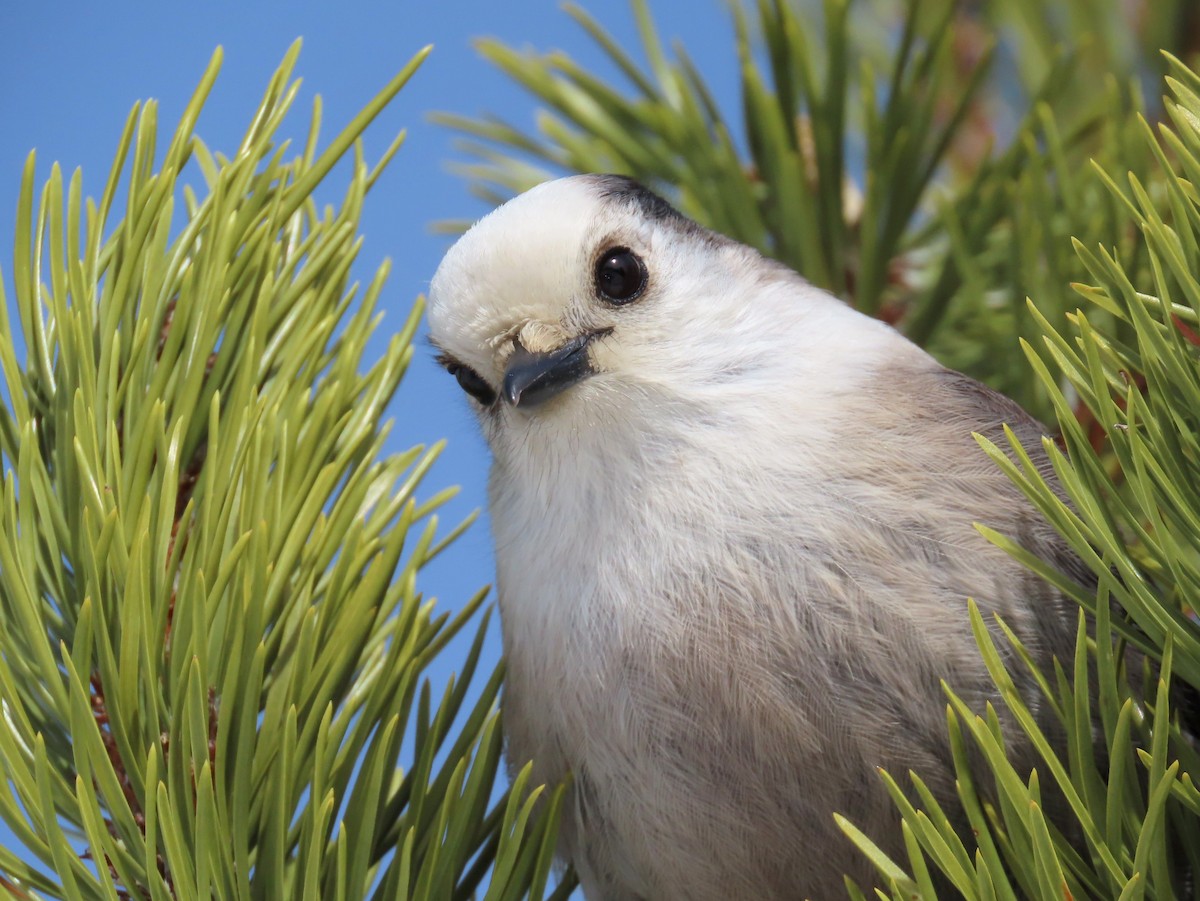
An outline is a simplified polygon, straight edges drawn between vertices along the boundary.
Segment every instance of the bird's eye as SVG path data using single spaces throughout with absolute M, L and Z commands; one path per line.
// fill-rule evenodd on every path
M 615 304 L 624 304 L 633 301 L 643 292 L 647 281 L 646 267 L 640 258 L 627 248 L 617 247 L 606 252 L 600 257 L 595 270 L 595 279 L 596 289 L 603 298 Z
M 492 405 L 496 398 L 495 392 L 485 379 L 472 369 L 460 363 L 451 361 L 445 364 L 448 372 L 455 377 L 461 388 L 483 406 L 488 407 Z

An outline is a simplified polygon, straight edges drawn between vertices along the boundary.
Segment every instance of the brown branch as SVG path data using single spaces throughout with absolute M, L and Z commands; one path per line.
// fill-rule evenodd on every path
M 111 730 L 104 687 L 99 673 L 93 671 L 89 680 L 91 692 L 91 707 L 109 762 L 117 776 L 124 797 L 138 827 L 145 834 L 145 813 L 128 774 L 126 766 Z M 129 887 L 120 884 L 120 876 L 110 858 L 105 856 L 105 863 L 115 884 L 118 897 L 125 901 L 131 901 L 132 897 Z M 158 869 L 172 896 L 176 895 L 174 885 L 162 854 L 155 854 Z M 121 837 L 113 821 L 109 818 L 105 822 L 110 834 L 119 841 Z M 150 898 L 151 894 L 146 886 L 136 886 L 137 894 L 143 898 Z M 85 851 L 80 855 L 81 859 L 92 859 L 90 852 Z M 164 758 L 166 748 L 164 743 Z
M 124 798 L 137 826 L 145 833 L 145 813 L 111 729 L 108 706 L 102 679 L 98 671 L 90 675 L 91 708 L 110 764 L 117 777 Z M 168 547 L 168 560 L 173 556 L 187 508 L 193 497 L 207 456 L 207 443 L 201 443 L 179 476 L 170 541 Z M 217 740 L 218 702 L 215 689 L 208 687 L 209 712 L 207 744 L 209 759 L 215 764 Z M 160 360 L 173 323 L 178 301 L 177 296 L 168 302 L 158 337 L 156 360 Z M 173 585 L 169 599 L 164 636 L 164 652 L 169 659 L 171 633 L 177 593 Z M 118 897 L 126 901 L 132 900 L 131 887 L 120 885 L 120 878 L 111 860 L 106 857 L 105 862 L 116 887 Z M 171 895 L 175 896 L 174 883 L 162 853 L 156 853 L 157 868 Z M 168 734 L 163 732 L 159 739 L 164 761 L 168 757 L 170 743 Z M 217 357 L 214 351 L 208 356 L 205 366 L 206 379 L 212 373 Z M 109 818 L 105 823 L 113 838 L 120 839 L 114 822 Z M 137 886 L 132 888 L 141 898 L 151 897 L 147 887 Z M 119 440 L 123 440 L 124 422 L 121 415 L 117 421 Z M 3 880 L 0 885 L 14 895 L 15 887 Z M 80 859 L 91 859 L 91 853 L 84 851 Z M 29 897 L 23 894 L 16 897 Z
M 10 897 L 21 899 L 33 899 L 34 897 L 17 883 L 0 874 L 0 888 L 3 888 Z

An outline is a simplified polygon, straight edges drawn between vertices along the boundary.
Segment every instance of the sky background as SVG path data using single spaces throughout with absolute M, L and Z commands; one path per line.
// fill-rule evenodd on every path
M 554 2 L 475 0 L 376 3 L 346 2 L 157 4 L 22 2 L 0 0 L 0 267 L 11 303 L 13 230 L 21 173 L 28 152 L 36 148 L 39 189 L 56 160 L 67 174 L 81 166 L 85 196 L 100 195 L 126 118 L 135 101 L 158 99 L 160 132 L 170 134 L 217 45 L 224 48 L 224 66 L 196 130 L 212 150 L 230 152 L 235 149 L 274 69 L 297 36 L 305 41 L 295 73 L 304 80 L 301 94 L 280 135 L 302 143 L 314 94 L 324 98 L 324 135 L 327 141 L 424 45 L 434 44 L 432 55 L 366 136 L 367 159 L 373 162 L 400 128 L 408 128 L 408 141 L 367 200 L 362 226 L 365 242 L 353 276 L 365 282 L 386 256 L 395 263 L 380 304 L 387 314 L 371 357 L 377 357 L 391 331 L 402 325 L 415 298 L 423 292 L 452 238 L 430 232 L 431 221 L 478 217 L 489 209 L 469 194 L 463 181 L 446 170 L 456 157 L 453 134 L 426 121 L 429 112 L 494 113 L 524 126 L 532 126 L 536 102 L 476 56 L 471 39 L 491 35 L 519 47 L 565 50 L 579 62 L 608 76 L 615 75 L 587 36 Z M 443 513 L 447 525 L 484 506 L 488 454 L 459 388 L 433 361 L 433 352 L 423 342 L 388 415 L 396 421 L 387 449 L 390 453 L 447 438 L 446 451 L 425 482 L 424 497 L 449 484 L 462 485 L 461 495 Z M 736 108 L 736 69 L 728 11 L 719 0 L 650 0 L 662 39 L 681 39 L 727 110 Z M 457 609 L 494 577 L 487 516 L 421 575 L 420 589 L 447 609 Z M 627 4 L 586 0 L 582 4 L 634 57 L 641 59 L 632 14 Z M 457 655 L 451 649 L 429 673 L 441 685 L 453 670 Z M 345 171 L 336 170 L 325 196 L 337 199 L 345 183 Z M 499 658 L 499 634 L 493 629 L 486 666 Z M 16 849 L 13 835 L 0 823 L 0 844 Z

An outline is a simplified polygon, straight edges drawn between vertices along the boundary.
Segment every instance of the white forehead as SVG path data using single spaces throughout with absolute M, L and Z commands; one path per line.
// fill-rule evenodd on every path
M 450 248 L 432 280 L 429 299 L 429 321 L 434 339 L 444 344 L 466 339 L 492 339 L 519 322 L 538 319 L 556 321 L 580 283 L 597 240 L 632 212 L 606 198 L 593 176 L 576 176 L 544 183 L 516 197 L 481 219 Z

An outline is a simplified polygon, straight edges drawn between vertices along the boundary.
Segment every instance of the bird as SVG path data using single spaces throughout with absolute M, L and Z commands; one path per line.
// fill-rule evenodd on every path
M 917 773 L 944 807 L 957 804 L 942 680 L 974 710 L 1001 704 L 971 631 L 968 598 L 976 600 L 1031 711 L 1048 723 L 1049 706 L 993 621 L 999 615 L 1041 667 L 1072 657 L 1080 608 L 982 536 L 974 524 L 984 523 L 1066 572 L 1080 566 L 1063 540 L 979 446 L 975 434 L 1003 445 L 1006 424 L 1048 481 L 1055 478 L 1042 443 L 1047 430 L 1009 398 L 941 364 L 893 328 L 813 285 L 785 265 L 693 221 L 636 180 L 616 175 L 576 175 L 539 184 L 486 214 L 450 246 L 429 286 L 427 323 L 441 362 L 469 398 L 491 452 L 488 495 L 506 676 L 501 708 L 509 766 L 533 765 L 534 784 L 570 780 L 558 845 L 591 901 L 827 898 L 845 896 L 844 875 L 869 887 L 876 874 L 833 819 L 843 814 L 895 859 L 903 859 L 898 813 L 878 772 Z M 1009 758 L 1027 773 L 1038 759 L 1019 729 L 1006 729 Z

